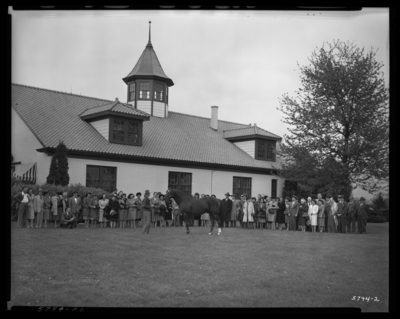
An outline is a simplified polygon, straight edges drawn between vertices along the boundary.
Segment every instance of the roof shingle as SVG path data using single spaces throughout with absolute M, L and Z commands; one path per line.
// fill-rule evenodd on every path
M 89 108 L 83 111 L 80 115 L 82 117 L 99 113 L 106 111 L 112 111 L 117 113 L 128 114 L 138 116 L 146 117 L 150 117 L 151 116 L 147 113 L 143 111 L 136 109 L 132 106 L 128 104 L 122 103 L 117 100 L 115 102 L 104 104 L 102 105 Z

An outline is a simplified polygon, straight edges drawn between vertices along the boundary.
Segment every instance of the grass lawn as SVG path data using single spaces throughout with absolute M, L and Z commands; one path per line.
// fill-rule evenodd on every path
M 272 230 L 225 228 L 220 236 L 208 234 L 208 228 L 192 227 L 188 236 L 183 227 L 171 228 L 151 228 L 149 235 L 141 235 L 141 229 L 86 229 L 79 225 L 77 229 L 16 229 L 16 222 L 12 222 L 11 237 L 11 305 L 93 307 L 347 307 L 358 307 L 365 311 L 388 312 L 389 258 L 389 223 L 367 225 L 367 234 L 346 234 L 312 233 Z M 378 298 L 379 301 L 353 301 L 353 296 Z

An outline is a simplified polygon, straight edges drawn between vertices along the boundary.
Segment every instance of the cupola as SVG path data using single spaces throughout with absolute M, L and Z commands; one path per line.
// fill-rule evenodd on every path
M 149 23 L 149 40 L 142 54 L 133 69 L 123 80 L 127 85 L 127 102 L 139 110 L 141 110 L 153 116 L 166 118 L 168 115 L 168 107 L 169 87 L 174 85 L 173 81 L 165 74 L 154 50 L 151 41 L 151 20 Z

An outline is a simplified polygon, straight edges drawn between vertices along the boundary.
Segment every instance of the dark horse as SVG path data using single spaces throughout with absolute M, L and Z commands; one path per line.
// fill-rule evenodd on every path
M 210 236 L 213 232 L 215 219 L 218 223 L 219 228 L 218 231 L 218 235 L 220 235 L 225 219 L 224 217 L 225 213 L 220 200 L 216 198 L 212 197 L 208 197 L 197 199 L 178 190 L 173 189 L 169 189 L 166 193 L 166 200 L 173 198 L 179 206 L 179 209 L 183 216 L 186 224 L 187 234 L 189 234 L 189 222 L 192 216 L 196 216 L 200 215 L 204 213 L 209 213 L 211 222 L 211 228 L 209 234 Z

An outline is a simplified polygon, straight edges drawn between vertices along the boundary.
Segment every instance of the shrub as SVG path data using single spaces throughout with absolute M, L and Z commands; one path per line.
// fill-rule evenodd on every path
M 374 208 L 374 210 L 372 211 L 368 211 L 368 217 L 367 222 L 376 223 L 382 223 L 386 222 L 386 218 L 383 216 L 382 215 L 381 210 Z M 369 206 L 373 207 L 376 205 L 371 205 Z

